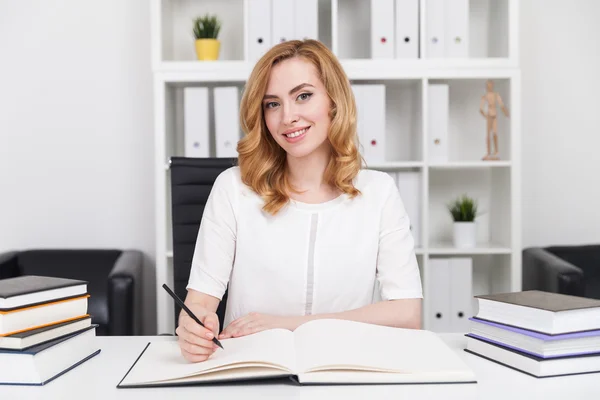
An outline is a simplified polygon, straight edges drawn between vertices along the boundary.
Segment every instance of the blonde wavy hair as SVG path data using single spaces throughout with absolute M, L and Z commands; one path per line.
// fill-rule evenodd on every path
M 358 141 L 356 133 L 356 105 L 349 81 L 340 63 L 329 49 L 319 41 L 307 39 L 289 41 L 277 44 L 267 51 L 256 64 L 245 86 L 240 105 L 240 124 L 245 136 L 237 144 L 238 158 L 242 181 L 262 197 L 265 203 L 263 210 L 275 216 L 289 201 L 289 193 L 294 190 L 288 179 L 286 171 L 286 153 L 272 137 L 267 128 L 263 112 L 263 100 L 272 68 L 278 63 L 294 57 L 300 57 L 314 65 L 330 99 L 332 104 L 329 114 L 331 120 L 328 135 L 331 151 L 331 157 L 324 176 L 325 181 L 342 192 L 354 197 L 361 194 L 352 182 L 361 169 L 362 158 L 358 150 Z

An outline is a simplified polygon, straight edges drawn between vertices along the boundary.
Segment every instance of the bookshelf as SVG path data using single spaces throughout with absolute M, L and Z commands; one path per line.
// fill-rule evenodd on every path
M 367 167 L 388 172 L 419 171 L 421 215 L 420 243 L 417 252 L 424 288 L 424 327 L 428 330 L 434 289 L 428 286 L 429 261 L 439 257 L 471 257 L 473 261 L 473 294 L 521 290 L 521 220 L 520 216 L 521 176 L 521 114 L 520 110 L 521 78 L 518 57 L 518 0 L 469 0 L 469 56 L 458 58 L 434 58 L 426 56 L 428 6 L 432 0 L 419 0 L 419 58 L 374 59 L 369 57 L 371 20 L 370 16 L 370 0 L 318 0 L 318 39 L 331 48 L 340 60 L 352 83 L 383 83 L 386 87 L 386 143 L 386 161 Z M 246 59 L 246 13 L 253 0 L 152 0 L 152 61 L 154 80 L 154 105 L 156 256 L 157 333 L 174 332 L 172 301 L 161 287 L 162 283 L 172 284 L 172 257 L 168 160 L 172 156 L 183 156 L 183 88 L 193 86 L 238 86 L 241 90 L 254 64 Z M 428 84 L 445 83 L 449 88 L 449 149 L 447 162 L 434 162 L 429 158 Z M 478 221 L 477 247 L 467 249 L 452 246 L 452 222 L 443 204 L 464 191 L 478 198 L 483 213 Z M 480 161 L 485 152 L 485 120 L 479 113 L 479 102 L 487 79 L 492 79 L 510 113 L 510 119 L 499 113 L 498 132 L 501 161 Z M 219 61 L 196 61 L 191 30 L 191 18 L 207 12 L 219 14 L 223 21 Z M 393 108 L 410 103 L 410 109 Z

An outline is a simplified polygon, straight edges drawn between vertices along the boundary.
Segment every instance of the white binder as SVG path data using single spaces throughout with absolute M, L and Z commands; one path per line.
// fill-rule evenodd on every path
M 318 0 L 295 0 L 294 7 L 294 12 L 295 20 L 294 24 L 295 28 L 295 38 L 300 40 L 307 39 L 318 39 Z M 275 2 L 280 0 L 274 0 Z
M 421 192 L 422 188 L 421 183 L 421 176 L 420 172 L 406 171 L 397 171 L 396 176 L 398 189 L 411 223 L 411 232 L 414 238 L 415 246 L 421 246 Z
M 468 257 L 458 258 L 450 258 L 450 278 L 449 282 L 450 290 L 450 297 L 451 321 L 450 332 L 456 332 L 467 333 L 470 329 L 469 318 L 473 316 L 472 303 L 472 259 Z
M 272 19 L 271 28 L 272 26 L 271 34 L 273 45 L 286 41 L 295 39 L 295 11 L 294 9 L 296 0 L 276 0 L 272 2 Z
M 364 157 L 363 130 L 363 121 L 364 119 L 363 114 L 362 97 L 363 99 L 362 90 L 362 85 L 352 84 L 351 87 L 353 94 L 355 98 L 356 110 L 356 133 L 358 141 L 358 149 L 360 154 Z
M 395 18 L 394 11 L 394 0 L 371 0 L 371 58 L 376 59 L 389 59 L 394 58 L 395 47 L 394 22 Z
M 216 157 L 238 157 L 237 144 L 241 137 L 238 120 L 239 104 L 238 87 L 216 87 L 213 92 L 214 106 Z
M 386 112 L 385 85 L 381 84 L 366 84 L 361 86 L 361 109 L 359 112 L 362 119 L 362 129 L 359 133 L 359 137 L 363 146 L 363 155 L 367 164 L 371 165 L 385 162 L 385 146 L 386 124 Z
M 428 149 L 429 161 L 432 163 L 443 163 L 448 162 L 449 158 L 448 134 L 449 126 L 449 88 L 447 84 L 430 84 L 428 88 Z
M 425 18 L 426 24 L 425 29 L 426 33 L 425 48 L 426 56 L 429 58 L 440 58 L 445 57 L 445 6 L 448 2 L 445 0 L 425 0 Z
M 396 48 L 395 55 L 396 58 L 419 58 L 419 0 L 396 0 L 395 6 L 395 44 Z
M 247 60 L 254 63 L 272 46 L 271 29 L 271 0 L 246 0 L 247 4 L 247 33 L 246 37 L 247 43 Z
M 459 58 L 468 57 L 469 53 L 469 0 L 453 0 L 446 3 L 445 8 L 446 22 L 445 20 L 446 57 Z
M 450 286 L 449 284 L 451 272 L 448 258 L 429 258 L 429 275 L 426 281 L 428 285 L 428 295 L 430 303 L 429 312 L 427 316 L 428 326 L 428 330 L 436 332 L 449 332 L 451 328 Z
M 209 137 L 209 111 L 208 88 L 204 87 L 186 87 L 184 90 L 184 152 L 186 157 L 192 157 L 205 158 L 210 156 Z

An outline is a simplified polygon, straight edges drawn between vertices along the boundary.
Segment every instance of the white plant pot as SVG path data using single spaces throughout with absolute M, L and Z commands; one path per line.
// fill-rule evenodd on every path
M 454 246 L 458 248 L 468 248 L 475 247 L 476 243 L 476 226 L 475 222 L 454 222 L 453 229 L 453 236 Z

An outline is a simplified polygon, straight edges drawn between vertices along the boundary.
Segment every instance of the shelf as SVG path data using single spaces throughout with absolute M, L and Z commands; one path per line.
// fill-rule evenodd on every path
M 467 79 L 510 78 L 516 73 L 516 68 L 510 60 L 502 59 L 418 59 L 412 60 L 349 59 L 340 61 L 349 79 L 358 80 L 381 79 L 415 79 L 420 78 L 443 79 Z M 254 64 L 243 60 L 220 60 L 216 61 L 162 61 L 154 71 L 166 82 L 178 83 L 187 82 L 245 81 L 249 77 Z
M 480 254 L 511 254 L 512 252 L 511 248 L 491 243 L 478 243 L 474 248 L 456 248 L 449 242 L 441 242 L 439 243 L 434 243 L 427 249 L 427 253 L 431 255 L 454 255 L 473 254 L 471 255 Z
M 458 169 L 481 168 L 507 167 L 511 166 L 511 161 L 466 161 L 464 162 L 433 163 L 427 165 L 431 168 L 438 169 Z
M 367 169 L 376 170 L 384 170 L 389 171 L 396 170 L 409 169 L 422 168 L 425 163 L 418 161 L 392 161 L 394 162 L 389 162 L 367 165 L 366 167 Z

